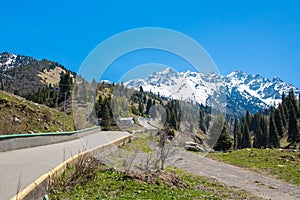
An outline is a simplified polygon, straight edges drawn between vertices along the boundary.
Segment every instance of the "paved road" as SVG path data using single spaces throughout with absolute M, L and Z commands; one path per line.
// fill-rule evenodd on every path
M 150 124 L 149 121 L 152 119 L 148 118 L 139 117 L 138 120 L 139 124 L 143 126 L 145 129 L 150 130 L 156 130 L 158 129 Z
M 17 190 L 19 177 L 20 177 L 21 190 L 30 184 L 42 175 L 46 173 L 50 170 L 54 168 L 58 165 L 63 161 L 78 153 L 84 151 L 82 150 L 90 149 L 103 144 L 109 143 L 109 142 L 127 135 L 129 133 L 123 132 L 100 132 L 88 135 L 83 138 L 71 141 L 49 145 L 17 150 L 6 152 L 0 152 L 0 199 L 6 200 L 14 196 Z

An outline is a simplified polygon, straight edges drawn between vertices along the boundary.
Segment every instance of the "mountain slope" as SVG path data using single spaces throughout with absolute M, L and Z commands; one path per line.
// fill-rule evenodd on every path
M 25 56 L 17 55 L 10 53 L 5 52 L 0 54 L 0 74 L 8 75 L 14 79 L 9 78 L 5 78 L 4 81 L 5 91 L 16 94 L 20 95 L 24 95 L 36 91 L 46 85 L 51 84 L 57 84 L 60 79 L 60 73 L 66 73 L 67 70 L 61 65 L 55 62 L 50 61 L 44 59 L 39 61 L 31 57 Z
M 145 91 L 149 91 L 170 98 L 182 100 L 194 101 L 204 105 L 216 105 L 228 113 L 236 115 L 244 114 L 245 110 L 248 110 L 253 113 L 271 106 L 277 106 L 281 99 L 282 92 L 288 93 L 290 89 L 294 90 L 296 94 L 300 93 L 299 89 L 292 85 L 284 82 L 279 78 L 275 78 L 272 80 L 265 78 L 259 75 L 249 75 L 240 71 L 235 71 L 226 76 L 219 76 L 213 73 L 207 74 L 196 72 L 187 71 L 185 72 L 177 72 L 172 69 L 168 68 L 162 71 L 154 73 L 147 78 L 143 79 L 137 79 L 128 81 L 123 85 L 137 89 L 142 86 Z
M 23 98 L 6 92 L 0 91 L 0 135 L 7 134 L 13 134 L 33 132 L 49 132 L 62 131 L 63 117 L 64 113 L 59 111 L 55 109 L 52 109 L 46 106 L 38 104 L 28 101 Z M 66 125 L 65 130 L 68 131 L 74 130 L 73 125 L 72 117 L 66 114 Z

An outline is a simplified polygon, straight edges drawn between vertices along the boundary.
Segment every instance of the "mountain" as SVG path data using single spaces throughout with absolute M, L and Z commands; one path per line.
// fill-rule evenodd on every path
M 137 89 L 141 86 L 143 87 L 144 91 L 150 91 L 165 97 L 181 100 L 193 101 L 203 105 L 218 105 L 218 109 L 225 111 L 230 114 L 237 115 L 244 114 L 245 110 L 248 110 L 252 113 L 258 112 L 259 110 L 269 108 L 272 106 L 276 107 L 281 100 L 282 92 L 288 93 L 289 90 L 293 89 L 298 96 L 300 90 L 294 86 L 283 81 L 277 77 L 271 80 L 258 75 L 249 75 L 240 71 L 234 71 L 226 76 L 220 76 L 213 73 L 206 74 L 198 72 L 193 72 L 189 71 L 183 72 L 178 72 L 172 69 L 168 68 L 164 70 L 154 73 L 148 77 L 143 79 L 136 79 L 128 81 L 124 83 L 125 86 Z
M 46 85 L 52 84 L 53 85 L 59 82 L 61 72 L 66 73 L 67 69 L 61 65 L 56 62 L 50 61 L 45 59 L 41 60 L 37 60 L 34 58 L 26 56 L 12 54 L 12 53 L 5 52 L 0 54 L 0 78 L 3 78 L 3 80 L 5 91 L 19 95 L 23 95 L 34 92 Z

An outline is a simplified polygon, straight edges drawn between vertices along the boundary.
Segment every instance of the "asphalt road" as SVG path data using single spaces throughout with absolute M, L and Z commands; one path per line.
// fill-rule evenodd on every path
M 146 130 L 157 130 L 157 128 L 153 126 L 148 122 L 150 122 L 150 118 L 146 118 L 140 117 L 138 119 L 138 123 L 143 126 Z
M 49 145 L 4 152 L 0 152 L 0 199 L 6 200 L 9 199 L 15 195 L 19 184 L 21 186 L 21 190 L 33 182 L 39 177 L 54 168 L 65 160 L 76 154 L 88 149 L 91 149 L 127 135 L 127 132 L 99 132 L 91 134 L 79 139 L 66 142 Z

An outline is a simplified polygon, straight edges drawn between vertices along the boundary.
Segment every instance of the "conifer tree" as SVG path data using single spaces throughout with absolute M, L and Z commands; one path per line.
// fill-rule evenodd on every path
M 274 114 L 272 111 L 269 119 L 270 120 L 269 125 L 269 147 L 274 148 L 279 148 L 280 146 L 280 142 L 277 129 L 276 126 L 274 118 Z
M 152 100 L 150 98 L 147 100 L 146 111 L 147 116 L 148 115 L 151 107 L 152 105 Z
M 109 108 L 107 104 L 105 104 L 104 107 L 103 111 L 102 120 L 101 127 L 102 125 L 102 130 L 106 131 L 110 130 L 111 125 L 110 118 L 110 112 Z
M 234 144 L 234 148 L 235 150 L 238 149 L 239 145 L 239 139 L 241 136 L 240 130 L 239 123 L 237 118 L 235 118 L 234 125 L 233 136 L 234 134 L 234 142 L 233 140 Z
M 277 109 L 279 110 L 282 121 L 282 126 L 285 127 L 287 126 L 287 122 L 286 115 L 285 115 L 282 103 L 279 104 Z
M 269 137 L 268 126 L 267 119 L 264 117 L 261 118 L 261 122 L 262 138 L 262 145 L 265 149 L 266 148 L 269 146 Z
M 249 128 L 246 120 L 245 119 L 243 126 L 243 133 L 242 140 L 242 144 L 241 148 L 251 148 L 251 141 Z
M 229 133 L 227 129 L 227 125 L 226 120 L 223 125 L 223 127 L 220 135 L 218 139 L 216 145 L 215 143 L 214 149 L 218 151 L 226 151 L 231 147 L 233 142 L 231 137 L 230 137 Z
M 144 110 L 144 106 L 142 102 L 140 100 L 139 102 L 139 111 L 140 115 L 143 115 Z
M 253 145 L 254 148 L 260 148 L 264 147 L 263 140 L 264 140 L 263 137 L 262 128 L 261 130 L 260 124 L 255 133 L 255 135 Z
M 290 115 L 288 131 L 288 142 L 292 143 L 296 142 L 300 142 L 300 135 L 299 130 L 298 123 L 295 111 L 291 105 L 290 111 Z
M 278 108 L 275 110 L 274 117 L 274 118 L 276 126 L 278 133 L 278 135 L 282 138 L 284 133 L 283 130 L 283 125 L 282 118 L 280 110 L 280 108 Z
M 250 127 L 250 113 L 248 109 L 246 112 L 245 119 L 247 124 L 250 131 L 252 131 L 252 129 Z

